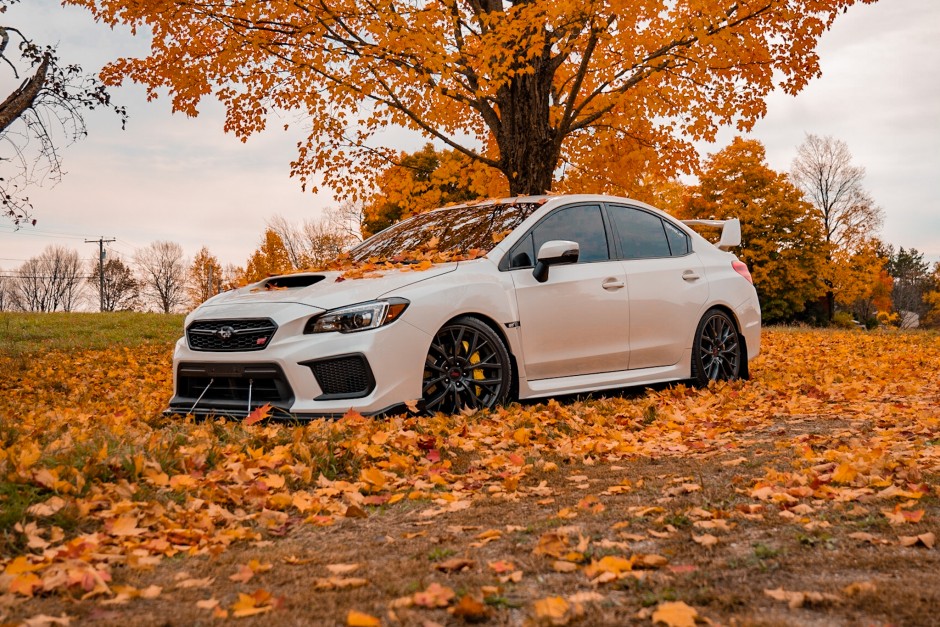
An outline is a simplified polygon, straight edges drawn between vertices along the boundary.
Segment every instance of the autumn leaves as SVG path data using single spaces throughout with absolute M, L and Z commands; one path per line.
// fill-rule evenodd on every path
M 723 622 L 727 609 L 695 592 L 701 581 L 717 581 L 735 569 L 784 562 L 788 537 L 799 547 L 828 546 L 867 559 L 883 553 L 914 559 L 935 549 L 939 427 L 937 382 L 924 374 L 940 370 L 940 338 L 927 334 L 769 330 L 751 381 L 693 390 L 680 386 L 594 401 L 516 405 L 489 413 L 371 420 L 351 413 L 340 421 L 290 425 L 256 416 L 256 424 L 162 418 L 160 411 L 169 391 L 163 346 L 37 355 L 0 385 L 3 420 L 1 458 L 0 615 L 11 621 L 44 615 L 86 617 L 97 610 L 144 607 L 158 598 L 178 616 L 236 618 L 263 614 L 278 622 L 296 620 L 295 594 L 284 581 L 306 580 L 305 595 L 328 595 L 335 608 L 327 619 L 352 625 L 486 620 L 550 625 L 636 618 L 673 625 L 693 624 L 696 616 Z M 756 590 L 735 611 L 771 604 L 781 610 L 845 606 L 887 584 L 863 577 L 834 586 L 767 579 L 767 568 L 747 572 Z M 278 549 L 308 533 L 307 550 Z M 349 550 L 340 556 L 331 533 L 342 533 Z M 210 566 L 221 555 L 231 555 L 224 567 Z

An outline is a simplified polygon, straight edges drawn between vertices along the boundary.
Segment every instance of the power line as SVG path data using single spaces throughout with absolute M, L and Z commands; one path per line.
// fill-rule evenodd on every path
M 0 231 L 13 235 L 19 234 L 28 236 L 39 237 L 46 237 L 66 239 L 84 239 L 85 236 L 66 234 L 42 231 L 26 231 L 19 229 L 6 229 L 0 226 Z

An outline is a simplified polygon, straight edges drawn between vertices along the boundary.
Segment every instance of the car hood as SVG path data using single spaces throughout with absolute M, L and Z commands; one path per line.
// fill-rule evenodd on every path
M 345 278 L 341 272 L 303 273 L 270 277 L 260 282 L 220 294 L 202 304 L 194 313 L 200 316 L 216 317 L 217 309 L 226 309 L 226 315 L 237 310 L 239 306 L 254 306 L 266 304 L 296 304 L 326 310 L 346 305 L 369 301 L 412 284 L 454 272 L 458 263 L 436 265 L 423 271 L 395 270 L 377 273 L 373 276 L 361 278 Z

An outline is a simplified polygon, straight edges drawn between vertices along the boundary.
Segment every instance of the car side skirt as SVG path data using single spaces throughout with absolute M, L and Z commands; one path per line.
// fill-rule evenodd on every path
M 525 399 L 606 390 L 639 385 L 650 385 L 664 382 L 685 380 L 691 378 L 691 349 L 683 351 L 683 356 L 678 363 L 670 366 L 589 374 L 529 381 L 519 380 L 519 399 Z

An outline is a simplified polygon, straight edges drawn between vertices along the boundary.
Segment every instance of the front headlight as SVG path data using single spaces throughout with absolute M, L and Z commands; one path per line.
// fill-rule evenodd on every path
M 407 300 L 400 298 L 392 298 L 385 300 L 379 300 L 333 309 L 310 319 L 307 323 L 304 330 L 304 334 L 334 332 L 340 332 L 345 333 L 373 329 L 393 322 L 399 318 L 409 304 Z

